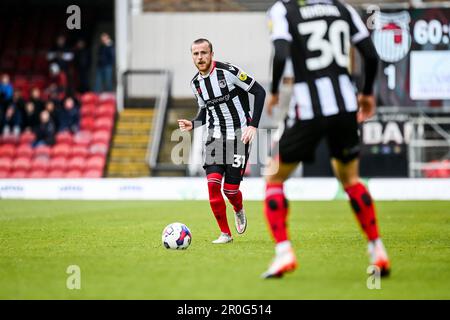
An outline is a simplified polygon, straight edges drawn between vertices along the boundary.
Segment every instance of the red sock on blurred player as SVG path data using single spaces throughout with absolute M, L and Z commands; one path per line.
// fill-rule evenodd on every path
M 224 233 L 231 235 L 230 229 L 228 225 L 226 214 L 226 205 L 221 192 L 222 175 L 218 173 L 212 173 L 207 176 L 210 205 L 220 229 Z
M 377 225 L 374 205 L 371 197 L 366 187 L 362 183 L 358 183 L 354 185 L 346 188 L 345 190 L 349 197 L 352 208 L 359 222 L 369 241 L 375 240 L 379 238 L 378 226 Z
M 284 194 L 283 187 L 283 183 L 267 183 L 266 188 L 266 194 L 264 206 L 265 215 L 273 236 L 277 244 L 284 241 L 288 240 L 287 228 L 287 224 L 288 204 Z

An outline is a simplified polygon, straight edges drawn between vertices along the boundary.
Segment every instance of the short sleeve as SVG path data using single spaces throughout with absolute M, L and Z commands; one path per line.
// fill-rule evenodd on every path
M 194 83 L 195 82 L 191 82 L 191 88 L 194 94 L 198 104 L 200 108 L 204 108 L 206 104 L 200 95 L 198 91 L 201 88 L 197 89 L 196 87 Z
M 345 7 L 348 11 L 350 15 L 349 21 L 348 21 L 350 26 L 351 40 L 353 44 L 356 44 L 368 37 L 369 37 L 370 34 L 360 16 L 355 9 L 351 6 L 345 3 Z
M 229 78 L 230 82 L 246 91 L 249 91 L 253 85 L 255 81 L 253 77 L 248 74 L 240 68 L 236 66 L 230 65 L 229 72 Z
M 292 41 L 292 36 L 289 31 L 289 26 L 288 21 L 286 17 L 287 11 L 286 7 L 278 0 L 269 10 L 267 14 L 268 23 L 271 34 L 271 41 L 280 40 L 286 40 L 290 42 Z

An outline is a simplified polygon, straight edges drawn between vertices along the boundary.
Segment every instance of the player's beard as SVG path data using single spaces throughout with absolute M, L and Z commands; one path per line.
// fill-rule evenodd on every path
M 208 60 L 210 61 L 204 61 L 203 64 L 197 64 L 197 66 L 198 70 L 202 72 L 206 72 L 210 69 L 212 62 L 212 60 Z

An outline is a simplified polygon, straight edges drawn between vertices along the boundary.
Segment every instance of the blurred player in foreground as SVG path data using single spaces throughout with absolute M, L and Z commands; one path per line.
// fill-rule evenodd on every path
M 264 208 L 269 227 L 276 242 L 275 257 L 269 268 L 261 277 L 265 278 L 280 277 L 286 272 L 296 270 L 297 262 L 288 234 L 286 225 L 288 210 L 288 204 L 283 191 L 284 182 L 300 162 L 313 160 L 316 147 L 322 138 L 326 138 L 332 159 L 331 161 L 334 172 L 349 197 L 352 209 L 368 240 L 368 250 L 371 264 L 379 267 L 382 276 L 388 274 L 390 269 L 389 260 L 379 234 L 373 201 L 366 187 L 359 180 L 359 145 L 358 124 L 372 116 L 375 111 L 375 101 L 372 91 L 377 68 L 378 58 L 367 29 L 356 11 L 350 6 L 335 0 L 312 1 L 283 0 L 275 3 L 268 13 L 273 24 L 272 39 L 275 46 L 275 54 L 273 62 L 273 76 L 272 95 L 269 101 L 269 111 L 278 101 L 278 87 L 287 57 L 292 57 L 295 76 L 294 93 L 295 103 L 291 104 L 286 121 L 286 127 L 279 143 L 279 155 L 273 156 L 271 172 L 277 172 L 266 176 L 266 194 Z M 361 93 L 356 97 L 347 68 L 349 64 L 349 50 L 351 42 L 356 47 L 364 59 L 364 86 Z
M 243 198 L 239 187 L 243 177 L 249 156 L 249 146 L 256 134 L 264 104 L 265 96 L 265 91 L 261 85 L 237 66 L 212 60 L 214 53 L 210 42 L 206 39 L 199 39 L 193 42 L 191 49 L 193 61 L 199 72 L 194 77 L 190 83 L 199 105 L 199 111 L 195 119 L 191 120 L 182 119 L 178 120 L 179 126 L 182 131 L 189 131 L 201 125 L 208 124 L 208 135 L 205 147 L 205 160 L 204 167 L 207 176 L 210 205 L 221 231 L 220 237 L 212 242 L 216 244 L 228 243 L 233 240 L 226 216 L 226 206 L 221 190 L 224 177 L 223 192 L 233 206 L 235 213 L 235 223 L 238 234 L 244 233 L 247 226 L 247 221 L 242 202 Z M 248 92 L 255 96 L 253 114 L 250 115 L 249 99 Z

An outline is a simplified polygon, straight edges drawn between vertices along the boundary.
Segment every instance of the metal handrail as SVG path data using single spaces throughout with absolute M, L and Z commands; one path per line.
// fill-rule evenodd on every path
M 149 139 L 149 145 L 147 151 L 147 161 L 151 170 L 157 168 L 160 148 L 167 112 L 167 108 L 171 92 L 171 88 L 172 78 L 170 70 L 165 70 L 164 77 L 165 77 L 163 90 L 159 96 L 156 101 L 156 105 L 157 115 L 153 119 L 153 123 L 152 128 Z
M 158 160 L 165 119 L 166 119 L 167 109 L 171 94 L 172 76 L 171 72 L 169 70 L 161 69 L 155 69 L 145 70 L 142 69 L 138 70 L 126 70 L 123 74 L 124 99 L 128 99 L 128 75 L 134 74 L 147 75 L 161 75 L 164 79 L 160 82 L 163 83 L 163 88 L 155 100 L 155 108 L 156 114 L 153 118 L 152 128 L 149 133 L 149 136 L 146 155 L 146 161 L 151 169 L 155 169 L 158 165 Z

